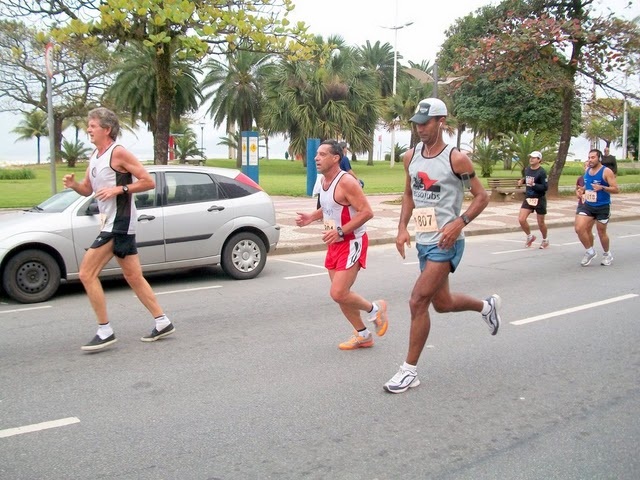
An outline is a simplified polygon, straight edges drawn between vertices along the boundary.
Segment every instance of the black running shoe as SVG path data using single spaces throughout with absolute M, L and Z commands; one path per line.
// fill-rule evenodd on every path
M 105 348 L 112 344 L 114 344 L 117 340 L 114 334 L 102 340 L 97 334 L 89 343 L 88 343 L 80 348 L 84 351 L 97 351 Z
M 175 332 L 175 328 L 172 323 L 171 323 L 160 331 L 155 328 L 153 328 L 152 332 L 148 335 L 141 338 L 141 341 L 146 342 L 153 342 L 158 340 Z

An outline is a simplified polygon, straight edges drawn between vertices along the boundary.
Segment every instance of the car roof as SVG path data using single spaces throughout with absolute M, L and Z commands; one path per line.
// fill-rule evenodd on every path
M 220 167 L 196 166 L 179 164 L 181 165 L 145 165 L 145 168 L 150 172 L 157 172 L 161 171 L 170 172 L 174 171 L 179 172 L 209 173 L 210 174 L 222 175 L 230 178 L 234 178 L 241 173 L 240 170 L 236 169 Z

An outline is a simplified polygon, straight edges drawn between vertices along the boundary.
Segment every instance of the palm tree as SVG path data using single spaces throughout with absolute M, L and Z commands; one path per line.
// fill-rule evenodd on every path
M 106 101 L 110 102 L 117 108 L 123 111 L 129 112 L 132 124 L 139 119 L 147 124 L 148 130 L 156 136 L 158 124 L 156 74 L 155 52 L 136 43 L 132 43 L 122 49 L 120 55 L 123 60 L 116 68 L 117 76 L 106 94 Z M 197 111 L 202 100 L 202 96 L 196 76 L 202 72 L 198 69 L 191 60 L 172 59 L 171 69 L 172 81 L 175 91 L 172 106 L 171 119 L 178 120 L 187 113 Z M 155 159 L 159 163 L 166 164 L 167 159 Z
M 36 109 L 29 113 L 24 113 L 24 117 L 16 127 L 11 132 L 19 135 L 18 140 L 30 140 L 35 136 L 37 140 L 37 164 L 41 164 L 40 141 L 41 136 L 48 136 L 47 114 L 41 110 Z
M 355 49 L 345 46 L 341 37 L 329 37 L 326 42 L 320 37 L 316 37 L 316 55 L 309 60 L 292 62 L 282 60 L 270 70 L 265 85 L 265 101 L 261 123 L 267 134 L 283 133 L 289 138 L 291 153 L 301 155 L 306 159 L 306 142 L 308 138 L 331 139 L 344 139 L 348 141 L 353 151 L 359 152 L 373 150 L 373 133 L 381 111 L 381 101 L 376 80 L 371 71 L 360 68 Z
M 361 66 L 373 74 L 377 80 L 378 90 L 379 95 L 383 98 L 391 97 L 393 93 L 394 69 L 394 55 L 393 46 L 388 43 L 381 45 L 379 41 L 372 45 L 368 40 L 365 45 L 360 46 L 357 50 L 357 57 Z M 373 147 L 368 151 L 368 165 L 373 165 Z M 372 136 L 376 133 L 372 131 Z
M 528 164 L 529 154 L 533 151 L 541 151 L 543 160 L 554 159 L 557 152 L 557 143 L 551 134 L 529 131 L 524 133 L 512 132 L 500 135 L 502 140 L 501 148 L 506 168 L 515 169 L 518 165 L 523 173 Z M 509 165 L 512 159 L 516 159 L 513 165 Z
M 206 63 L 204 68 L 207 72 L 200 86 L 203 92 L 209 91 L 204 97 L 204 102 L 211 101 L 207 111 L 217 128 L 226 121 L 228 134 L 232 132 L 236 123 L 240 132 L 253 130 L 255 124 L 258 129 L 262 103 L 264 78 L 272 58 L 266 54 L 248 51 L 237 50 L 228 55 L 223 62 L 214 57 Z M 237 150 L 237 167 L 241 166 L 241 150 Z
M 76 139 L 73 143 L 63 139 L 62 148 L 60 154 L 61 158 L 67 162 L 68 167 L 74 168 L 77 161 L 83 159 L 87 159 L 89 155 L 94 149 L 85 146 L 83 142 L 81 142 Z

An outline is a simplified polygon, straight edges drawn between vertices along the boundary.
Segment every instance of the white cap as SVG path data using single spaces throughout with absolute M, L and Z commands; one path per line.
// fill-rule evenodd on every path
M 435 98 L 428 98 L 421 100 L 416 108 L 414 116 L 409 121 L 419 124 L 425 124 L 430 118 L 443 116 L 447 116 L 447 109 L 445 103 L 439 99 Z
M 539 151 L 532 151 L 529 156 L 531 157 L 535 157 L 539 159 L 542 159 L 542 153 Z

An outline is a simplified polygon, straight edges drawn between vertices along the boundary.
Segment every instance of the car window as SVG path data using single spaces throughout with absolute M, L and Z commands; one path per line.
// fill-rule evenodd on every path
M 216 181 L 220 184 L 220 188 L 224 193 L 225 198 L 238 198 L 253 194 L 259 191 L 259 190 L 251 186 L 234 179 L 220 175 L 215 175 Z
M 167 204 L 170 205 L 201 202 L 218 200 L 220 198 L 217 184 L 213 180 L 208 174 L 188 172 L 166 172 L 165 177 L 168 189 L 167 196 Z
M 137 210 L 149 208 L 156 206 L 156 187 L 154 189 L 142 192 L 134 193 L 134 200 Z M 156 173 L 150 173 L 150 174 L 156 183 L 157 184 Z

